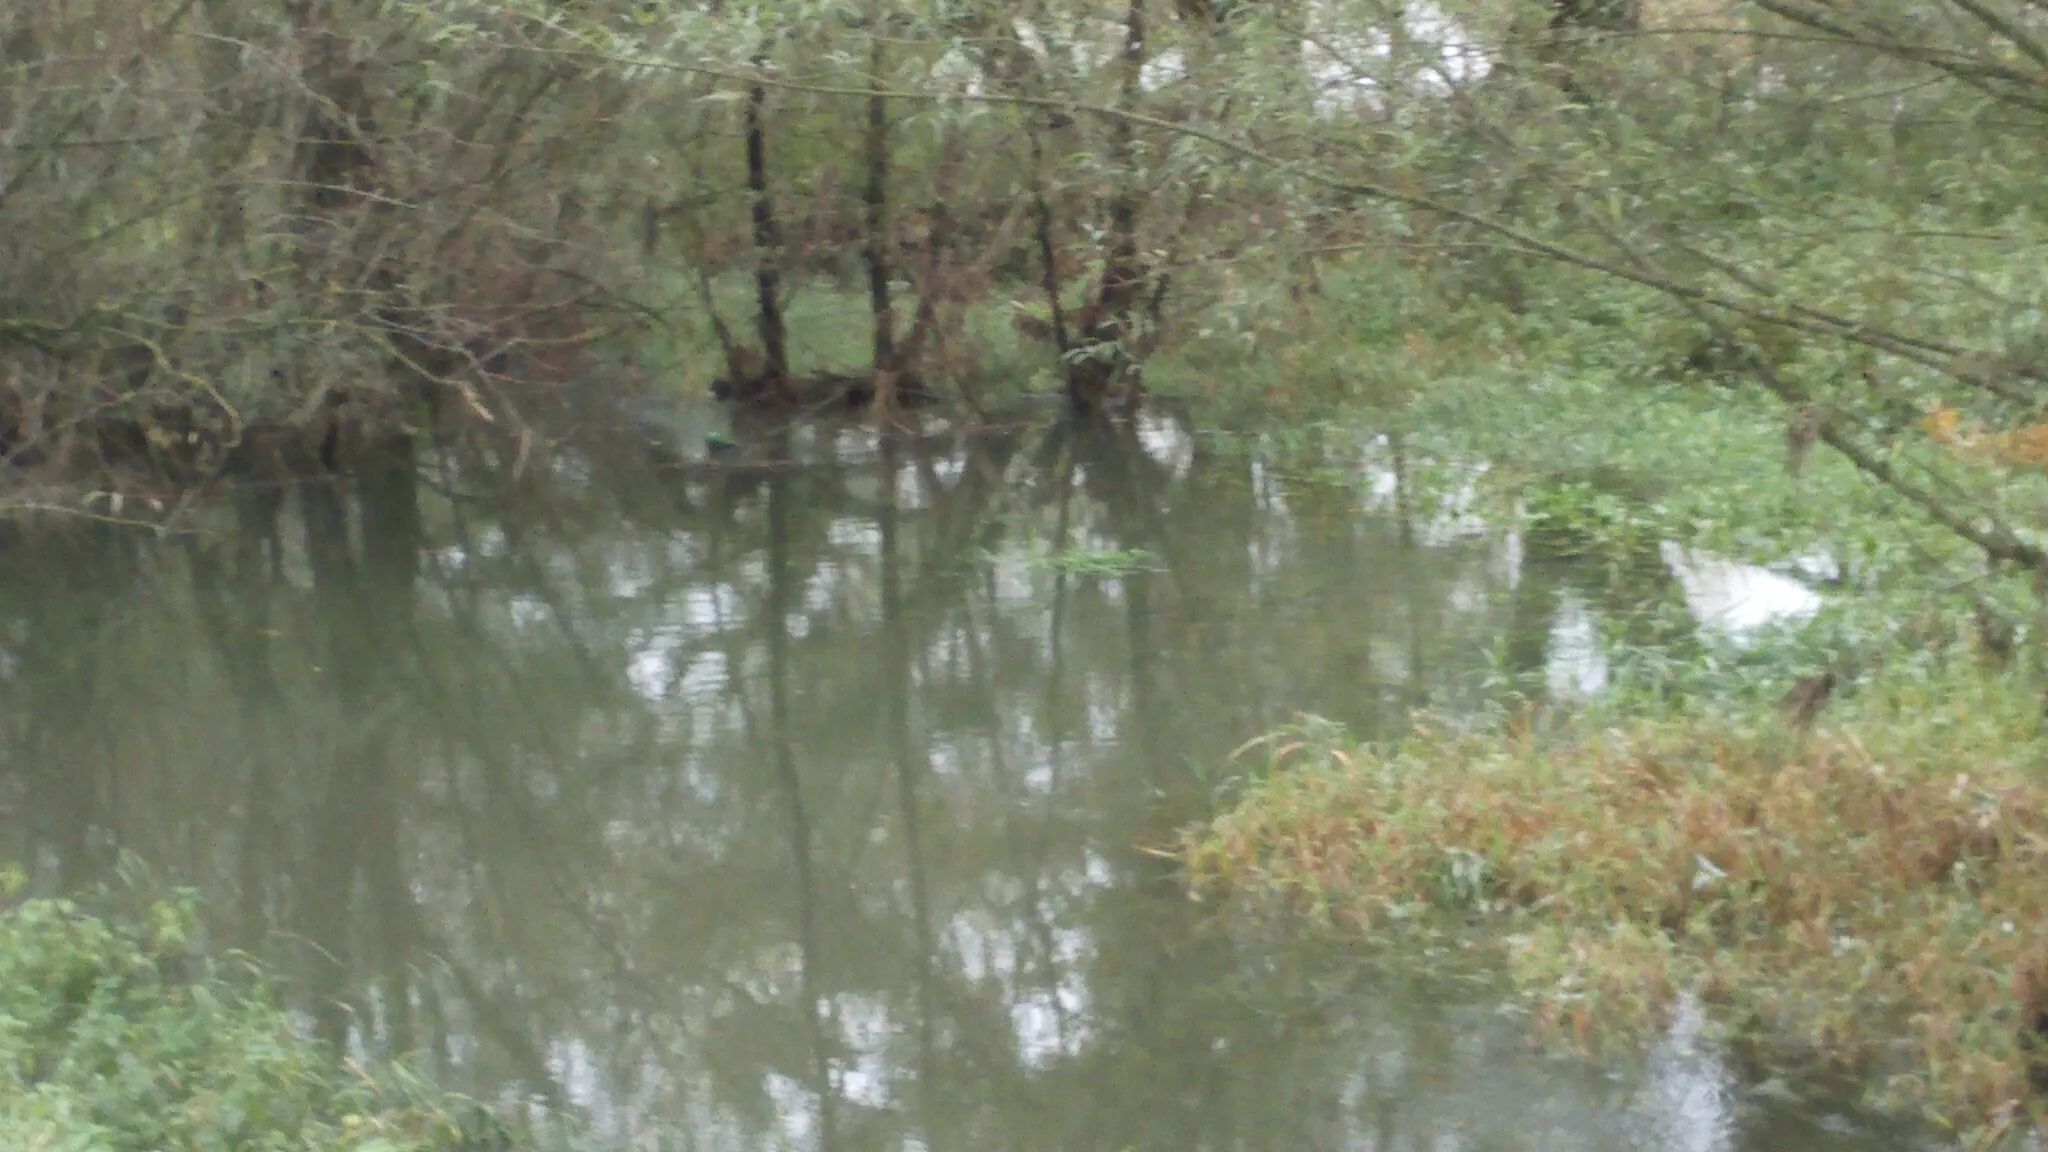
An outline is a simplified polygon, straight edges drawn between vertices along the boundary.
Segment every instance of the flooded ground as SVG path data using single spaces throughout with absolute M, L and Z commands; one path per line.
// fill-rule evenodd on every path
M 1208 811 L 1231 748 L 1301 711 L 1387 732 L 1418 707 L 1471 710 L 1508 675 L 1577 684 L 1598 671 L 1579 653 L 1600 594 L 1522 556 L 1517 541 L 1413 499 L 1397 458 L 1364 484 L 1292 483 L 1161 418 L 1117 434 L 1028 426 L 894 444 L 828 430 L 719 443 L 715 456 L 596 441 L 506 482 L 437 459 L 396 457 L 350 481 L 235 495 L 191 535 L 31 527 L 0 546 L 0 857 L 29 861 L 43 890 L 83 890 L 108 878 L 124 851 L 205 892 L 221 944 L 276 957 L 315 1029 L 366 1055 L 414 1053 L 450 1085 L 501 1100 L 574 1107 L 621 1147 L 713 1149 L 1160 1149 L 1891 1149 L 1913 1141 L 1750 1076 L 1686 1014 L 1646 1061 L 1620 1068 L 1539 1056 L 1499 1005 L 1426 972 L 1394 980 L 1230 926 L 1186 898 L 1153 847 Z

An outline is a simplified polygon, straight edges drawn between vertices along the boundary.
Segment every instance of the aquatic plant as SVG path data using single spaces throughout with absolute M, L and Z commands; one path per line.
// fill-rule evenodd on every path
M 1647 1035 L 1683 990 L 1699 994 L 1718 1021 L 1785 1061 L 1822 1064 L 1871 1076 L 1880 1103 L 1918 1106 L 1974 1141 L 1987 1140 L 2042 1112 L 2037 1090 L 2048 985 L 2048 803 L 2039 697 L 2015 680 L 1960 669 L 1942 677 L 1886 676 L 1800 733 L 1767 716 L 1571 725 L 1544 737 L 1510 724 L 1480 733 L 1427 724 L 1387 746 L 1359 746 L 1320 723 L 1273 734 L 1235 806 L 1187 834 L 1182 847 L 1197 892 L 1304 911 L 1361 940 L 1454 935 L 1486 941 L 1519 990 L 1539 1031 L 1585 1048 Z
M 1153 566 L 1151 554 L 1141 548 L 1097 548 L 1078 543 L 1071 543 L 1063 547 L 1037 550 L 1029 559 L 1032 566 L 1066 575 L 1096 578 L 1117 577 L 1150 570 Z

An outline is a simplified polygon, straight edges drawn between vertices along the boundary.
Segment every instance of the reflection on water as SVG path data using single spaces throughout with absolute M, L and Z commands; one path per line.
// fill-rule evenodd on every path
M 1735 563 L 1665 542 L 1660 553 L 1682 586 L 1687 603 L 1698 619 L 1740 640 L 1767 624 L 1810 617 L 1822 606 L 1820 596 L 1802 582 L 1757 566 Z
M 1148 848 L 1209 807 L 1213 767 L 1247 736 L 1303 710 L 1383 732 L 1417 706 L 1471 707 L 1497 636 L 1522 671 L 1542 676 L 1560 615 L 1557 577 L 1529 572 L 1498 533 L 1436 530 L 1437 512 L 1336 487 L 1292 484 L 1250 461 L 1213 456 L 1169 419 L 1121 433 L 1018 428 L 900 443 L 826 431 L 767 440 L 716 466 L 606 441 L 509 480 L 400 451 L 350 482 L 235 496 L 205 533 L 161 540 L 94 530 L 33 531 L 0 545 L 0 725 L 5 725 L 0 855 L 33 861 L 45 886 L 94 884 L 124 849 L 207 891 L 223 942 L 277 955 L 319 1032 L 361 1053 L 416 1053 L 444 1080 L 500 1098 L 573 1105 L 630 1146 L 753 1149 L 1760 1149 L 1900 1146 L 1760 1097 L 1686 1017 L 1645 1065 L 1623 1072 L 1534 1056 L 1515 1021 L 1431 983 L 1350 985 L 1301 953 L 1209 921 Z M 1057 563 L 1074 548 L 1144 552 L 1139 572 Z

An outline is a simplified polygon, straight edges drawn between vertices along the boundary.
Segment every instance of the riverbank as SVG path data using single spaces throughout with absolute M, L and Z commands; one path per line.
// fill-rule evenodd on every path
M 1938 676 L 1881 678 L 1804 732 L 1776 714 L 1571 725 L 1541 736 L 1509 723 L 1485 733 L 1424 725 L 1387 746 L 1362 746 L 1316 723 L 1269 738 L 1254 776 L 1229 810 L 1186 836 L 1184 853 L 1199 891 L 1312 914 L 1339 932 L 1370 941 L 1422 936 L 1496 951 L 1541 1033 L 1582 1048 L 1627 1043 L 1654 1032 L 1686 993 L 1698 996 L 1720 1028 L 1758 1043 L 1782 1062 L 1864 1075 L 1881 1105 L 1919 1108 L 1972 1143 L 1988 1142 L 2039 1115 L 2043 1011 L 2048 999 L 2048 787 L 2041 782 L 2040 697 L 2013 680 L 1958 666 Z
M 246 959 L 200 960 L 186 946 L 198 929 L 192 899 L 176 897 L 150 902 L 131 916 L 102 919 L 67 901 L 28 900 L 0 914 L 0 1147 L 27 1151 L 86 1148 L 116 1152 L 219 1148 L 291 1148 L 314 1152 L 505 1152 L 530 1147 L 475 1103 L 438 1090 L 400 1068 L 366 1069 L 304 1034 L 292 1015 L 267 993 L 267 977 Z

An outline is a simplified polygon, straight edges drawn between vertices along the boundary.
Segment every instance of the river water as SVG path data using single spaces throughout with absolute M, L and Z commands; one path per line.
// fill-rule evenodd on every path
M 1390 448 L 1354 483 L 1296 482 L 1162 418 L 1099 435 L 1036 424 L 889 444 L 825 428 L 748 438 L 714 456 L 614 436 L 569 443 L 544 465 L 508 450 L 498 468 L 402 452 L 349 480 L 240 492 L 198 512 L 191 533 L 31 525 L 0 542 L 0 858 L 27 862 L 40 889 L 84 891 L 109 880 L 125 853 L 204 893 L 218 944 L 272 956 L 312 1028 L 365 1056 L 412 1054 L 444 1082 L 503 1103 L 571 1109 L 617 1147 L 737 1150 L 1666 1149 L 1681 1151 L 1914 1148 L 1913 1140 L 1783 1083 L 1757 1084 L 1685 1014 L 1644 1060 L 1595 1064 L 1538 1052 L 1499 1004 L 1426 972 L 1380 975 L 1226 919 L 1187 898 L 1154 848 L 1209 811 L 1230 751 L 1303 711 L 1385 733 L 1419 707 L 1469 711 L 1515 676 L 1555 686 L 1588 676 L 1572 646 L 1599 594 L 1523 557 L 1514 538 L 1433 509 Z

